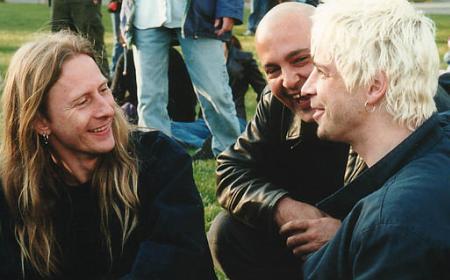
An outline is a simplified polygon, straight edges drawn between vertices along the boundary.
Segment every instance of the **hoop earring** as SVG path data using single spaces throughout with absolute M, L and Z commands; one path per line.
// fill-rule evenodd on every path
M 41 134 L 44 145 L 48 145 L 48 141 L 49 137 L 45 132 Z
M 368 107 L 369 105 L 367 100 L 364 104 L 364 105 L 366 112 L 372 113 L 375 112 L 376 108 L 376 106 L 372 106 L 372 109 L 370 110 L 368 110 Z

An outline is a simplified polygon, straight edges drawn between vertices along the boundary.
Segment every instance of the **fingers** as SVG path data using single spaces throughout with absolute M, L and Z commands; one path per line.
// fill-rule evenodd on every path
M 286 246 L 292 250 L 293 254 L 300 257 L 318 250 L 333 237 L 340 226 L 340 221 L 336 219 L 328 217 L 323 218 L 304 220 L 293 220 L 281 226 L 279 234 L 286 237 Z
M 234 19 L 226 17 L 223 18 L 222 30 L 225 32 L 231 31 L 233 29 L 234 23 Z
M 280 230 L 279 231 L 280 235 L 284 236 L 288 236 L 296 232 L 303 231 L 307 230 L 309 228 L 310 220 L 294 220 L 289 222 L 288 222 L 281 226 Z
M 303 257 L 311 253 L 315 252 L 321 248 L 323 244 L 310 243 L 306 243 L 297 247 L 292 248 L 292 253 L 297 257 Z
M 319 249 L 321 245 L 314 243 L 318 238 L 317 234 L 313 231 L 309 230 L 311 226 L 311 220 L 295 220 L 287 223 L 282 226 L 279 231 L 281 235 L 287 237 L 286 242 L 286 246 L 291 249 L 294 255 L 298 257 L 302 257 L 303 255 L 308 254 L 315 251 Z
M 215 19 L 214 24 L 214 28 L 217 28 L 215 29 L 219 28 L 219 27 L 221 24 L 222 19 L 220 17 L 219 19 Z
M 232 18 L 224 17 L 223 18 L 217 19 L 216 19 L 214 23 L 214 27 L 218 30 L 215 31 L 215 35 L 220 36 L 227 32 L 232 30 L 234 25 L 234 21 Z
M 286 244 L 288 248 L 290 248 L 295 256 L 300 257 L 307 254 L 314 252 L 321 248 L 324 243 L 320 241 L 319 234 L 312 232 L 301 232 L 303 233 L 298 233 L 291 236 L 287 238 Z

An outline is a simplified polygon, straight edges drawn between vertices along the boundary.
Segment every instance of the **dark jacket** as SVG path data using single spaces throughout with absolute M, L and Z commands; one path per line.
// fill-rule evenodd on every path
M 217 39 L 217 37 L 215 33 L 214 22 L 216 18 L 230 17 L 234 19 L 236 24 L 242 24 L 244 5 L 244 0 L 188 0 L 188 10 L 183 27 L 183 32 L 184 36 L 193 38 L 206 37 Z M 231 36 L 231 32 L 228 32 L 219 39 L 225 40 L 229 40 Z
M 253 57 L 252 53 L 243 51 L 230 45 L 227 61 L 227 69 L 229 76 L 229 84 L 232 90 L 233 98 L 238 118 L 246 120 L 245 96 L 250 84 L 257 95 L 257 100 L 259 100 L 262 92 L 267 83 L 259 69 L 257 63 Z
M 234 145 L 218 156 L 217 178 L 218 187 L 217 194 L 219 203 L 235 217 L 250 226 L 261 228 L 271 231 L 275 228 L 273 224 L 273 215 L 274 207 L 279 199 L 286 195 L 310 204 L 314 204 L 334 192 L 343 185 L 343 180 L 348 150 L 348 145 L 319 140 L 316 135 L 316 124 L 305 123 L 300 121 L 293 113 L 272 95 L 270 91 L 266 91 L 262 96 L 257 108 L 256 115 Z
M 445 72 L 439 76 L 439 84 L 449 95 L 450 93 L 450 72 Z
M 434 115 L 392 151 L 348 185 L 318 204 L 319 208 L 336 217 L 345 218 L 340 229 L 332 240 L 320 250 L 310 256 L 304 265 L 305 279 L 450 279 L 450 234 L 450 111 L 438 115 Z
M 115 216 L 111 217 L 110 222 L 111 241 L 113 249 L 113 263 L 109 264 L 109 256 L 99 229 L 99 221 L 98 200 L 95 187 L 88 183 L 77 186 L 68 186 L 62 182 L 58 185 L 61 194 L 54 212 L 57 239 L 62 253 L 60 259 L 62 273 L 54 279 L 160 279 L 174 280 L 178 279 L 205 280 L 216 279 L 205 234 L 202 202 L 193 180 L 191 159 L 182 148 L 160 132 L 153 131 L 149 132 L 137 132 L 134 136 L 139 166 L 138 192 L 140 200 L 139 221 L 137 226 L 121 251 L 121 233 L 120 226 Z M 1 225 L 0 244 L 0 279 L 21 279 L 19 249 L 15 239 L 10 216 L 1 190 L 0 195 L 0 221 Z M 41 279 L 27 266 L 26 279 Z

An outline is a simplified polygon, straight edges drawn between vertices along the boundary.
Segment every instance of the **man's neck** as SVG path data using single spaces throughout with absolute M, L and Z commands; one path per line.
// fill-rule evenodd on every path
M 368 124 L 363 131 L 359 132 L 351 144 L 353 148 L 364 160 L 369 167 L 370 167 L 380 160 L 397 146 L 413 132 L 394 122 L 392 118 L 388 114 L 379 115 L 375 115 L 367 121 Z
M 85 158 L 76 160 L 64 160 L 64 158 L 57 158 L 53 155 L 52 157 L 55 163 L 62 167 L 66 172 L 63 179 L 67 184 L 72 185 L 77 185 L 82 184 L 88 182 L 91 178 L 97 162 L 98 158 L 96 157 Z

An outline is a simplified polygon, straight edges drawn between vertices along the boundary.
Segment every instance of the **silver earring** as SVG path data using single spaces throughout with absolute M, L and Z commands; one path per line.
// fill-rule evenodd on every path
M 45 132 L 43 133 L 42 134 L 43 143 L 46 145 L 48 145 L 48 141 L 49 137 L 48 136 Z
M 365 110 L 370 113 L 371 113 L 375 112 L 376 108 L 377 107 L 372 105 L 372 109 L 370 110 L 368 110 L 368 107 L 369 105 L 367 100 L 364 104 Z

